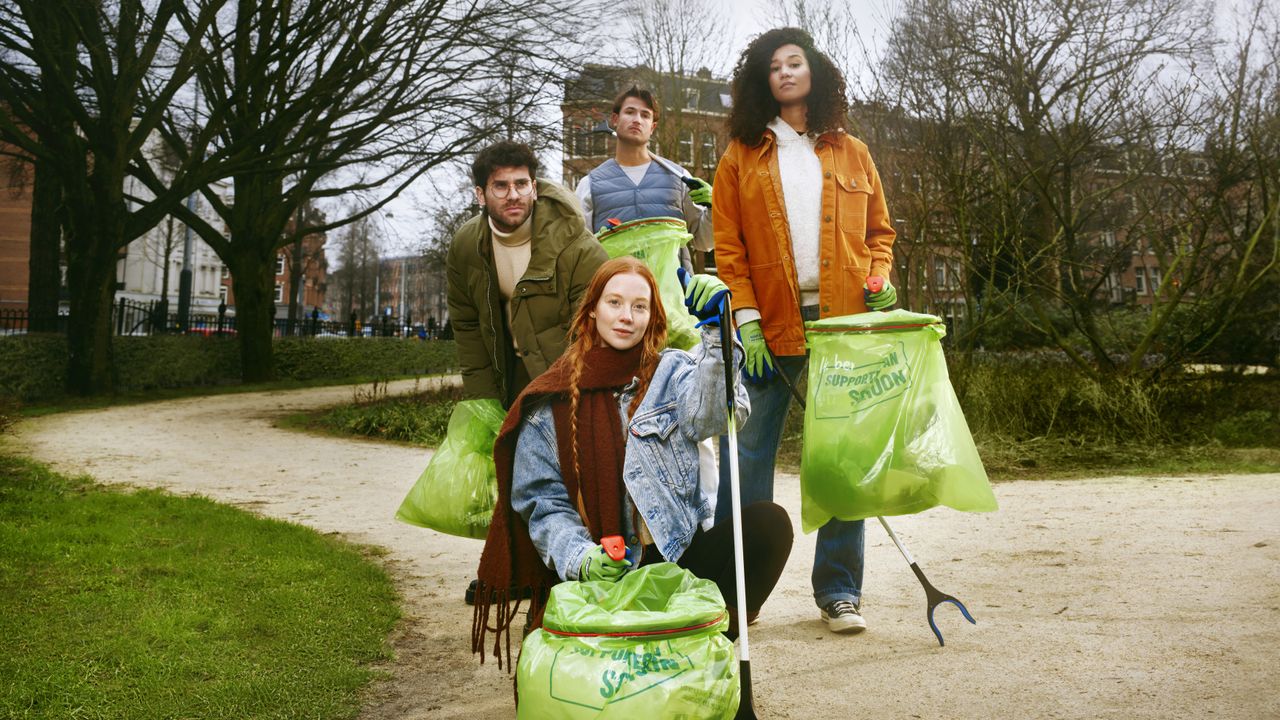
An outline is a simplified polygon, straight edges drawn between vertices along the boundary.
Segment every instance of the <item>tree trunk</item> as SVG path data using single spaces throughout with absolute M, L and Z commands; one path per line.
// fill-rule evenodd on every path
M 300 235 L 297 240 L 293 243 L 290 255 L 290 266 L 289 299 L 287 329 L 287 334 L 294 335 L 297 324 L 302 316 L 302 310 L 299 297 L 303 279 L 303 239 Z
M 274 313 L 274 260 L 258 257 L 255 253 L 260 248 L 250 248 L 248 252 L 235 253 L 225 259 L 231 269 L 236 305 L 236 330 L 240 347 L 242 366 L 242 381 L 247 382 L 263 382 L 275 379 L 275 369 L 272 344 Z
M 116 284 L 116 253 L 109 230 L 111 223 L 103 223 L 102 233 L 83 237 L 73 236 L 68 246 L 68 281 L 71 313 L 68 324 L 68 348 L 67 389 L 72 395 L 84 396 L 110 393 L 114 391 L 114 375 L 111 314 Z
M 29 332 L 58 332 L 59 293 L 61 285 L 60 258 L 61 254 L 63 193 L 56 169 L 46 162 L 36 162 L 32 198 L 28 296 Z

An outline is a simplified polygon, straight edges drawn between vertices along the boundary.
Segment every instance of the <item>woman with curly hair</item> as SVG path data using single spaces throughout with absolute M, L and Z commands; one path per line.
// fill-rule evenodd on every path
M 889 307 L 897 298 L 890 279 L 894 237 L 879 175 L 865 144 L 847 134 L 846 84 L 840 72 L 801 28 L 779 28 L 761 34 L 741 53 L 732 80 L 733 105 L 728 121 L 731 138 L 715 177 L 714 232 L 717 270 L 732 292 L 745 355 L 745 374 L 753 413 L 738 437 L 743 504 L 772 499 L 775 460 L 790 399 L 789 389 L 774 373 L 797 377 L 805 364 L 804 321 Z M 858 633 L 867 627 L 861 615 L 864 535 L 863 522 L 832 520 L 819 530 L 812 579 L 814 598 L 829 629 L 839 633 Z M 884 279 L 883 289 L 875 293 L 865 290 L 868 277 Z
M 725 373 L 718 325 L 707 325 L 694 350 L 665 349 L 667 319 L 651 271 L 636 258 L 622 257 L 606 261 L 591 279 L 569 330 L 571 343 L 564 355 L 525 389 L 513 405 L 495 442 L 498 500 L 481 560 L 473 630 L 473 652 L 485 653 L 485 634 L 495 632 L 493 652 L 499 656 L 522 597 L 531 598 L 528 629 L 538 626 L 550 586 L 563 581 L 618 581 L 631 567 L 669 560 L 718 585 L 729 606 L 731 635 L 737 628 L 732 525 L 724 522 L 710 529 L 710 504 L 701 487 L 698 466 L 698 441 L 724 431 L 727 424 Z M 792 530 L 786 511 L 770 501 L 743 507 L 744 557 L 754 570 L 746 582 L 748 615 L 756 614 L 781 575 L 791 548 Z M 690 282 L 686 302 L 697 317 L 710 318 L 727 288 L 711 275 L 694 275 Z M 621 535 L 629 551 L 629 559 L 615 560 L 602 548 L 602 538 Z M 739 422 L 747 412 L 745 389 L 735 382 Z

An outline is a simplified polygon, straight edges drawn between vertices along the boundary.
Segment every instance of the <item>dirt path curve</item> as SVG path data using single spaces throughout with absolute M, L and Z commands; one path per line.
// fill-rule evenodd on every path
M 1067 482 L 1018 482 L 997 485 L 1000 512 L 977 516 L 939 509 L 892 522 L 935 586 L 963 599 L 980 624 L 971 627 L 948 605 L 937 612 L 948 646 L 939 649 L 925 623 L 923 592 L 878 524 L 869 526 L 864 608 L 871 630 L 857 637 L 836 637 L 825 632 L 810 598 L 808 578 L 815 536 L 799 535 L 784 578 L 751 634 L 757 710 L 766 718 L 1239 718 L 1280 718 L 1280 469 L 1269 475 L 1180 478 L 1115 478 Z M 469 654 L 470 609 L 460 598 L 478 557 L 480 542 L 446 536 L 398 523 L 393 512 L 428 461 L 428 453 L 410 448 L 316 437 L 274 429 L 272 418 L 287 413 L 351 400 L 353 389 L 341 387 L 188 399 L 51 416 L 22 422 L 5 444 L 64 472 L 87 472 L 99 480 L 195 493 L 384 548 L 406 605 L 390 681 L 372 688 L 362 717 L 368 720 L 513 716 L 509 679 L 490 663 L 480 667 Z M 799 502 L 796 477 L 779 479 L 779 498 L 798 522 Z

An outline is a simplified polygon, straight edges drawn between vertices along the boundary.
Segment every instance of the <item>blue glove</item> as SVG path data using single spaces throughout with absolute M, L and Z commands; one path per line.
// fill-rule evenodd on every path
M 724 298 L 731 293 L 726 284 L 717 277 L 705 274 L 690 275 L 682 268 L 677 268 L 677 274 L 685 291 L 684 304 L 690 313 L 702 321 L 699 325 L 710 323 L 716 324 L 724 308 Z
M 888 279 L 877 276 L 873 276 L 868 278 L 864 288 L 864 297 L 867 307 L 871 310 L 883 310 L 893 305 L 896 301 L 896 290 Z
M 587 552 L 580 567 L 579 576 L 580 581 L 599 581 L 616 582 L 625 574 L 632 565 L 628 559 L 614 560 L 609 556 L 602 545 L 598 545 L 593 549 Z
M 754 383 L 764 382 L 772 378 L 776 373 L 773 357 L 766 343 L 758 320 L 754 320 L 739 326 L 739 336 L 743 345 L 745 356 L 744 371 L 747 380 Z
M 690 190 L 689 195 L 691 200 L 697 205 L 704 207 L 712 207 L 713 186 L 700 178 L 692 177 L 681 178 L 684 183 Z

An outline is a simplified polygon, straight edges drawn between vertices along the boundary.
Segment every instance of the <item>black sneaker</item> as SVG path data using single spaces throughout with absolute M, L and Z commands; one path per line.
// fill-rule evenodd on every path
M 832 632 L 844 634 L 855 634 L 864 631 L 867 626 L 858 605 L 848 600 L 835 600 L 822 608 L 821 613 L 822 620 L 826 623 Z

